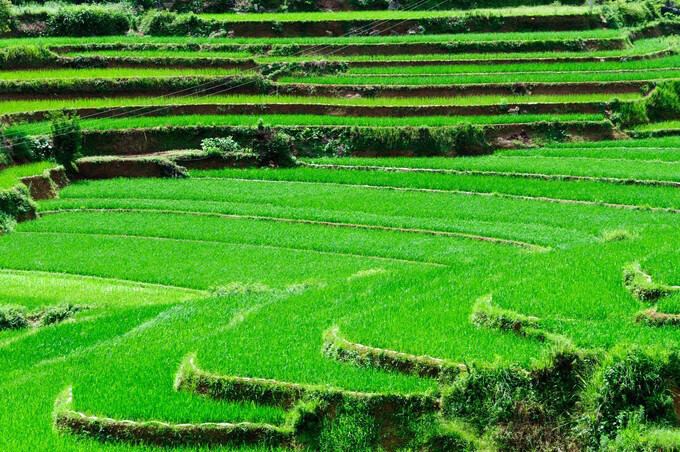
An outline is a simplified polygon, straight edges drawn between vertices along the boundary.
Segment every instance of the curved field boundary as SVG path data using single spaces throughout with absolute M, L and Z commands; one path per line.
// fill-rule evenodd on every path
M 464 364 L 456 363 L 448 360 L 426 356 L 420 356 L 391 350 L 368 346 L 352 342 L 342 337 L 338 327 L 334 327 L 324 333 L 323 338 L 323 350 L 326 356 L 337 361 L 344 362 L 363 367 L 374 368 L 424 377 L 438 379 L 445 382 L 453 381 L 457 376 L 468 371 L 468 367 Z
M 83 208 L 85 209 L 65 209 L 41 211 L 40 215 L 56 214 L 74 212 L 115 212 L 175 214 L 181 215 L 204 216 L 233 219 L 240 219 L 314 225 L 384 231 L 439 236 L 468 239 L 510 245 L 537 251 L 550 251 L 551 248 L 526 242 L 472 234 L 445 231 L 394 227 L 374 225 L 337 222 L 286 218 L 250 215 L 225 214 L 206 212 L 196 212 L 155 209 L 129 209 L 125 208 L 97 209 Z M 375 256 L 363 256 L 372 258 L 403 261 L 400 259 L 383 258 Z M 435 263 L 416 261 L 404 261 L 412 263 L 428 263 L 434 265 L 444 265 Z
M 642 270 L 641 266 L 637 261 L 624 266 L 623 273 L 623 278 L 624 286 L 631 294 L 634 298 L 640 301 L 652 302 L 665 297 L 676 291 L 680 291 L 680 286 L 675 286 L 654 282 L 651 276 Z
M 389 167 L 375 166 L 365 166 L 347 165 L 304 163 L 301 165 L 315 168 L 338 169 L 369 171 L 404 172 L 417 172 L 443 174 L 476 175 L 485 176 L 497 176 L 549 180 L 578 181 L 585 181 L 611 183 L 627 185 L 654 186 L 660 186 L 680 188 L 680 182 L 661 180 L 645 180 L 621 178 L 567 175 L 557 174 L 524 173 L 514 172 L 471 170 L 437 169 L 429 168 Z
M 520 336 L 534 339 L 543 342 L 551 342 L 555 344 L 568 345 L 572 345 L 571 341 L 565 336 L 549 332 L 541 328 L 540 319 L 536 317 L 523 315 L 514 311 L 498 307 L 493 304 L 492 295 L 489 294 L 480 298 L 474 303 L 470 317 L 470 321 L 477 326 L 490 329 L 497 330 L 501 332 L 510 332 Z
M 326 185 L 335 186 L 348 186 L 368 189 L 436 193 L 472 196 L 497 197 L 502 198 L 555 203 L 581 205 L 607 207 L 632 210 L 646 210 L 658 212 L 675 213 L 680 213 L 680 209 L 611 203 L 605 203 L 597 201 L 576 200 L 524 195 L 517 195 L 494 192 L 483 192 L 426 188 L 387 186 L 333 182 L 309 181 L 295 181 L 271 179 L 254 179 L 232 178 L 223 178 L 225 179 L 249 182 L 293 183 Z M 195 177 L 195 179 L 201 179 L 201 177 Z
M 134 443 L 142 443 L 159 446 L 189 446 L 193 445 L 232 446 L 244 445 L 287 446 L 291 444 L 293 439 L 293 429 L 278 426 L 245 422 L 237 423 L 189 423 L 181 424 L 156 421 L 145 421 L 119 420 L 106 417 L 93 416 L 74 410 L 72 388 L 67 388 L 57 398 L 53 412 L 53 425 L 57 431 L 90 437 L 103 441 L 122 441 Z
M 649 326 L 659 327 L 666 326 L 680 326 L 680 314 L 671 314 L 658 312 L 655 307 L 638 313 L 635 319 L 637 323 L 643 323 Z
M 165 104 L 116 107 L 116 118 L 147 116 L 217 115 L 297 114 L 333 116 L 366 117 L 408 117 L 431 116 L 482 116 L 503 115 L 516 108 L 516 114 L 550 114 L 573 113 L 592 114 L 605 112 L 606 102 L 556 102 L 538 103 L 530 102 L 504 105 L 501 109 L 498 105 L 464 105 L 380 106 L 347 105 L 312 103 L 274 103 L 250 104 L 243 103 L 231 104 L 227 103 L 213 104 Z M 45 121 L 54 110 L 42 110 L 33 112 L 8 114 L 0 116 L 0 122 L 10 124 Z M 80 116 L 100 116 L 104 119 L 106 114 L 111 112 L 111 108 L 101 107 L 99 108 L 86 108 L 64 109 Z
M 174 386 L 176 391 L 185 391 L 218 400 L 239 401 L 248 401 L 263 405 L 277 406 L 287 410 L 291 409 L 301 401 L 314 399 L 327 401 L 336 407 L 346 399 L 360 400 L 369 403 L 378 407 L 404 405 L 414 409 L 419 412 L 433 412 L 439 409 L 439 398 L 432 395 L 415 393 L 405 394 L 369 393 L 343 390 L 326 385 L 315 385 L 283 382 L 272 379 L 254 378 L 234 376 L 222 376 L 209 373 L 197 368 L 195 354 L 190 354 L 183 361 L 177 373 Z M 327 411 L 335 411 L 331 407 Z

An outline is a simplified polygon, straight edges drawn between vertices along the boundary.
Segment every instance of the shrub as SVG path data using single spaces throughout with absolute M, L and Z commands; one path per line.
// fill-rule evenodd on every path
M 28 162 L 36 160 L 36 155 L 33 148 L 33 141 L 26 131 L 12 131 L 10 132 L 4 132 L 3 137 L 6 148 L 12 160 Z
M 119 7 L 110 7 L 95 5 L 81 5 L 77 6 L 68 6 L 60 8 L 54 14 L 49 17 L 47 25 L 48 34 L 52 36 L 102 36 L 126 34 L 131 29 L 133 17 L 129 11 Z
M 142 20 L 140 26 L 140 32 L 146 35 L 161 36 L 206 36 L 213 32 L 218 31 L 221 27 L 220 23 L 213 21 L 205 20 L 193 13 L 185 14 L 177 14 L 166 11 L 154 11 L 147 14 Z
M 224 137 L 222 138 L 210 138 L 202 140 L 201 145 L 202 150 L 209 155 L 233 156 L 242 154 L 244 151 L 242 147 L 230 137 Z
M 21 306 L 3 305 L 5 306 L 0 306 L 0 331 L 5 330 L 26 328 L 28 325 L 28 319 L 26 315 L 26 309 Z
M 4 214 L 19 221 L 35 217 L 37 207 L 34 201 L 30 198 L 30 194 L 27 187 L 22 184 L 19 184 L 12 188 L 4 190 L 0 190 L 0 213 Z
M 7 234 L 13 232 L 16 225 L 16 220 L 12 217 L 7 214 L 0 212 L 0 235 Z
M 72 172 L 76 170 L 75 164 L 75 160 L 80 157 L 82 144 L 82 132 L 78 116 L 68 116 L 62 112 L 53 115 L 51 118 L 51 138 L 54 158 L 56 162 L 64 167 L 67 172 Z
M 654 91 L 649 95 L 646 103 L 648 115 L 650 120 L 655 121 L 673 120 L 680 117 L 680 83 L 672 82 L 665 82 L 658 85 Z
M 46 326 L 61 322 L 71 317 L 77 313 L 83 310 L 83 307 L 78 305 L 64 304 L 60 305 L 49 307 L 39 314 L 40 318 L 40 326 Z
M 609 104 L 610 113 L 609 117 L 612 122 L 618 126 L 627 127 L 648 123 L 649 119 L 647 112 L 647 106 L 644 100 L 628 102 L 623 102 L 616 99 Z
M 296 165 L 296 160 L 293 155 L 294 151 L 294 142 L 290 136 L 282 132 L 273 130 L 270 126 L 266 126 L 260 120 L 252 146 L 253 152 L 257 155 L 260 165 L 264 166 L 287 167 L 291 167 Z
M 12 20 L 12 13 L 11 15 L 12 3 L 8 0 L 0 0 L 0 33 L 6 33 L 10 31 Z
M 669 384 L 677 382 L 680 375 L 680 355 L 677 351 L 670 354 L 660 351 L 643 350 L 639 348 L 622 347 L 611 354 L 585 389 L 584 403 L 585 410 L 581 423 L 581 432 L 595 446 L 603 439 L 616 436 L 616 432 L 626 427 L 627 421 L 633 413 L 640 413 L 646 422 L 659 422 L 670 425 L 677 421 L 673 408 L 672 399 Z

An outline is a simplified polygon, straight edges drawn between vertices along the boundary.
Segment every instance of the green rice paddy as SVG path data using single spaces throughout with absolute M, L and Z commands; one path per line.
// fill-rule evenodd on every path
M 22 222 L 0 221 L 0 296 L 0 426 L 0 450 L 147 452 L 217 450 L 178 434 L 171 449 L 122 436 L 137 420 L 170 423 L 253 423 L 287 427 L 291 413 L 277 404 L 261 403 L 263 394 L 243 390 L 232 400 L 217 400 L 172 388 L 180 362 L 192 353 L 209 374 L 316 385 L 321 394 L 331 388 L 361 392 L 437 396 L 455 394 L 455 388 L 470 388 L 457 403 L 476 412 L 468 417 L 445 410 L 430 418 L 415 412 L 413 441 L 430 438 L 432 421 L 451 429 L 460 423 L 476 446 L 464 450 L 677 450 L 679 442 L 671 389 L 680 383 L 674 375 L 661 380 L 652 360 L 613 361 L 616 354 L 638 350 L 677 356 L 680 332 L 677 324 L 653 325 L 635 320 L 641 311 L 653 309 L 668 317 L 680 314 L 680 141 L 678 117 L 631 128 L 620 127 L 611 111 L 619 102 L 639 101 L 649 90 L 611 95 L 606 82 L 649 81 L 680 79 L 680 57 L 672 55 L 634 62 L 626 57 L 677 49 L 677 36 L 635 40 L 626 28 L 577 31 L 298 38 L 144 36 L 1 38 L 0 48 L 30 44 L 71 48 L 65 56 L 133 56 L 158 59 L 191 57 L 248 58 L 256 54 L 257 63 L 321 60 L 364 61 L 405 61 L 399 66 L 351 66 L 341 73 L 293 73 L 272 81 L 267 96 L 187 91 L 142 97 L 133 92 L 114 97 L 56 93 L 35 99 L 25 95 L 0 102 L 0 115 L 91 108 L 101 109 L 79 120 L 86 137 L 83 155 L 100 157 L 110 135 L 117 153 L 162 152 L 177 143 L 166 132 L 223 136 L 220 126 L 253 127 L 261 124 L 301 129 L 297 144 L 319 144 L 319 155 L 298 156 L 296 167 L 225 167 L 187 170 L 186 177 L 145 177 L 71 181 L 56 198 L 36 201 L 37 219 Z M 332 415 L 315 419 L 318 400 L 306 400 L 299 422 L 322 433 L 310 447 L 294 444 L 299 450 L 440 450 L 417 442 L 401 449 L 379 438 L 377 416 L 361 417 L 343 405 Z M 203 18 L 225 21 L 407 20 L 469 15 L 570 15 L 587 13 L 588 7 L 546 5 L 488 10 L 201 14 Z M 10 121 L 3 116 L 0 158 L 14 156 L 16 164 L 0 170 L 0 213 L 14 198 L 20 179 L 57 166 L 53 161 L 39 161 L 50 133 L 49 121 Z M 408 54 L 339 56 L 333 49 L 356 44 L 558 43 L 623 39 L 624 50 Z M 396 352 L 464 364 L 469 372 L 453 382 L 420 376 L 376 362 L 366 366 L 327 355 L 324 333 L 335 327 L 363 354 L 376 347 L 382 360 Z M 375 96 L 360 86 L 530 84 L 546 82 L 567 93 L 564 83 L 602 82 L 596 93 L 413 97 Z M 2 70 L 1 80 L 84 79 L 252 75 L 258 70 L 168 67 Z M 306 107 L 319 104 L 341 107 L 497 106 L 498 115 L 382 117 L 308 114 Z M 55 399 L 66 388 L 73 388 L 73 409 L 103 433 L 108 418 L 123 421 L 109 438 L 74 434 L 52 422 Z M 171 114 L 172 105 L 297 105 L 290 114 Z M 378 139 L 393 126 L 444 144 L 441 149 L 397 150 Z M 623 270 L 638 264 L 644 284 L 668 290 L 668 296 L 644 300 L 626 287 Z M 33 318 L 17 327 L 6 320 L 10 312 L 43 312 L 65 306 L 76 307 L 72 314 L 46 325 Z M 361 85 L 333 96 L 284 94 L 288 83 Z M 282 57 L 239 45 L 316 45 L 317 59 L 293 49 Z M 500 317 L 480 326 L 474 315 L 478 300 L 489 296 Z M 559 114 L 510 114 L 510 107 L 532 103 L 550 104 Z M 281 447 L 241 440 L 222 449 L 267 452 Z M 537 376 L 559 409 L 520 385 Z M 618 57 L 622 61 L 546 63 L 541 58 Z M 17 136 L 37 153 L 27 164 L 9 139 Z M 369 128 L 383 128 L 353 149 L 344 140 Z M 346 126 L 345 135 L 331 139 L 308 126 Z M 602 114 L 578 114 L 577 103 L 596 103 Z M 595 431 L 591 424 L 610 414 L 617 426 Z M 485 64 L 485 60 L 533 58 L 518 64 Z M 487 143 L 477 156 L 441 157 L 476 153 L 482 134 Z M 409 61 L 443 60 L 431 65 L 409 65 Z M 122 116 L 120 107 L 146 107 Z M 187 45 L 225 45 L 216 51 Z M 97 141 L 86 139 L 97 132 L 110 133 Z M 566 361 L 553 360 L 555 350 L 563 351 Z M 598 399 L 608 381 L 615 389 Z M 475 64 L 448 64 L 457 60 L 475 60 Z M 445 142 L 452 129 L 462 133 Z M 598 6 L 594 14 L 611 14 Z

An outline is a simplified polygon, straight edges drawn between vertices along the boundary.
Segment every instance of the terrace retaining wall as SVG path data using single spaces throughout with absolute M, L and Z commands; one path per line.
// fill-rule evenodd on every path
M 198 126 L 194 127 L 169 127 L 142 129 L 112 130 L 83 130 L 84 147 L 90 155 L 133 155 L 148 154 L 179 149 L 198 149 L 203 139 L 224 136 L 232 136 L 237 140 L 248 140 L 256 128 L 232 126 Z M 510 147 L 515 140 L 527 140 L 533 137 L 550 135 L 555 127 L 562 133 L 588 141 L 595 141 L 615 138 L 616 134 L 611 124 L 604 122 L 574 123 L 567 123 L 555 125 L 545 124 L 508 124 L 483 127 L 488 141 L 497 146 Z M 278 128 L 294 136 L 306 133 L 316 134 L 319 142 L 325 137 L 331 137 L 343 131 L 348 131 L 353 127 L 347 126 L 290 126 Z M 410 155 L 405 151 L 380 148 L 365 151 L 370 154 L 389 155 Z M 413 129 L 413 127 L 404 127 L 404 129 Z

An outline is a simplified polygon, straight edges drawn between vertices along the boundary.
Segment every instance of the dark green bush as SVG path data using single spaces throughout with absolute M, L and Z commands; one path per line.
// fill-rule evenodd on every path
M 0 213 L 7 215 L 16 220 L 23 220 L 35 217 L 37 207 L 34 201 L 30 198 L 30 194 L 27 187 L 22 184 L 19 184 L 11 189 L 0 190 Z
M 627 127 L 648 123 L 649 121 L 646 102 L 645 100 L 633 101 L 627 101 L 623 102 L 616 99 L 609 103 L 609 110 L 611 111 L 610 118 L 611 121 L 618 126 Z
M 163 36 L 207 36 L 222 29 L 222 24 L 218 21 L 202 19 L 202 18 L 193 13 L 183 14 L 178 14 L 166 11 L 154 11 L 148 13 L 141 21 L 139 29 L 144 35 Z
M 672 352 L 644 350 L 636 347 L 626 347 L 614 351 L 601 367 L 587 386 L 583 403 L 585 409 L 581 424 L 581 433 L 594 447 L 604 438 L 614 438 L 618 430 L 626 427 L 626 419 L 633 413 L 640 413 L 646 422 L 672 425 L 678 421 L 674 412 L 670 386 L 680 383 L 680 352 Z
M 61 322 L 72 317 L 79 312 L 83 310 L 83 307 L 78 305 L 63 304 L 61 305 L 53 306 L 46 308 L 36 315 L 40 317 L 40 326 L 46 326 Z
M 655 121 L 674 120 L 680 117 L 680 83 L 671 81 L 659 84 L 652 92 L 647 99 L 646 104 L 648 116 L 651 121 Z
M 5 147 L 12 160 L 16 162 L 27 162 L 36 161 L 38 158 L 34 150 L 33 143 L 33 139 L 29 136 L 27 132 L 19 130 L 20 131 L 5 131 L 2 135 Z
M 282 132 L 277 131 L 266 125 L 261 122 L 258 125 L 252 145 L 252 150 L 258 157 L 261 166 L 291 167 L 296 165 L 296 161 L 294 156 L 295 148 L 294 140 L 288 135 Z
M 9 32 L 11 27 L 12 21 L 12 13 L 11 15 L 12 3 L 8 0 L 0 0 L 0 33 L 5 33 Z
M 4 213 L 0 212 L 0 235 L 7 234 L 13 232 L 16 225 L 16 220 L 12 217 Z
M 2 305 L 0 308 L 0 331 L 5 330 L 26 328 L 29 323 L 26 314 L 26 310 L 23 306 Z
M 76 171 L 75 161 L 81 156 L 82 140 L 82 130 L 77 116 L 69 116 L 63 113 L 56 113 L 51 118 L 51 139 L 54 158 L 57 163 L 63 166 L 68 173 Z
M 110 7 L 95 5 L 81 5 L 77 6 L 66 6 L 59 9 L 49 17 L 47 24 L 47 33 L 51 36 L 97 36 L 124 35 L 129 31 L 133 23 L 133 17 L 131 13 L 121 8 Z

